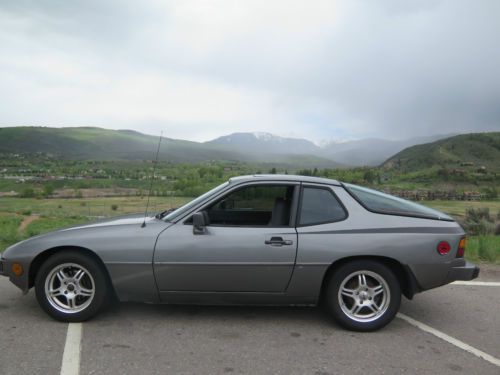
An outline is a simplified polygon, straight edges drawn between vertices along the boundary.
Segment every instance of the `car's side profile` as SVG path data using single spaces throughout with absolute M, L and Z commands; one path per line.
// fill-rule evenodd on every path
M 29 239 L 8 248 L 2 255 L 0 272 L 25 292 L 34 286 L 40 306 L 54 318 L 65 321 L 80 321 L 92 318 L 114 295 L 121 301 L 133 301 L 187 304 L 317 304 L 322 300 L 337 322 L 348 329 L 365 331 L 378 329 L 390 322 L 398 311 L 402 294 L 411 299 L 413 294 L 457 280 L 468 280 L 477 277 L 480 269 L 464 260 L 465 233 L 457 223 L 446 215 L 408 201 L 357 186 L 326 179 L 284 175 L 259 175 L 234 178 L 176 210 L 145 218 L 141 215 L 131 215 L 65 229 Z

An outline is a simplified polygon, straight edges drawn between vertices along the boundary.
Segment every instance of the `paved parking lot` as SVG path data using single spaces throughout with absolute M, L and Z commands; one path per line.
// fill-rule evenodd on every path
M 54 322 L 39 309 L 32 291 L 25 297 L 5 278 L 0 278 L 0 374 L 60 374 L 63 362 L 63 372 L 79 370 L 81 374 L 304 374 L 378 373 L 496 374 L 500 374 L 500 285 L 451 285 L 417 295 L 413 301 L 404 301 L 400 313 L 434 329 L 438 334 L 448 335 L 479 353 L 483 352 L 490 356 L 490 362 L 399 318 L 379 332 L 364 334 L 345 331 L 333 324 L 321 309 L 305 307 L 199 307 L 131 304 L 122 304 L 81 325 L 75 325 L 68 335 L 68 324 Z M 481 279 L 499 282 L 498 274 L 494 272 Z

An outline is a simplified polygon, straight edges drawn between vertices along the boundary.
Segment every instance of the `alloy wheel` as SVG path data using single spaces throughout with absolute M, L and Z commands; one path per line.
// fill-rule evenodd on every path
M 366 270 L 352 272 L 343 280 L 338 291 L 338 300 L 343 313 L 353 320 L 364 323 L 374 321 L 383 315 L 387 310 L 390 304 L 390 290 L 386 281 L 378 274 L 374 272 Z
M 91 304 L 95 294 L 95 282 L 90 272 L 85 268 L 75 263 L 65 263 L 57 266 L 52 269 L 46 277 L 45 286 L 45 295 L 49 303 L 57 310 L 63 313 L 77 313 L 84 310 Z

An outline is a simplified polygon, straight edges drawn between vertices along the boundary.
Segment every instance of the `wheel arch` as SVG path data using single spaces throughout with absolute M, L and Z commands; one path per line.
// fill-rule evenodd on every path
M 401 290 L 405 297 L 411 300 L 415 294 L 421 291 L 416 279 L 408 265 L 405 265 L 394 259 L 389 257 L 379 256 L 352 256 L 348 257 L 342 258 L 330 264 L 323 277 L 320 294 L 320 301 L 322 301 L 330 279 L 336 270 L 342 265 L 346 263 L 358 260 L 371 260 L 379 262 L 390 268 L 394 273 L 400 284 Z
M 28 288 L 32 288 L 34 285 L 36 276 L 42 264 L 49 258 L 53 255 L 60 252 L 65 251 L 77 251 L 95 260 L 103 272 L 107 282 L 111 289 L 113 295 L 116 296 L 116 292 L 107 268 L 101 258 L 93 251 L 87 248 L 78 246 L 60 246 L 47 249 L 40 253 L 34 258 L 30 264 L 29 268 L 28 281 Z

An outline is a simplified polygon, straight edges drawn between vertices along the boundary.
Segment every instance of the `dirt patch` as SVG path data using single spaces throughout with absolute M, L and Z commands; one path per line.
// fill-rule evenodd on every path
M 9 191 L 11 192 L 0 192 L 0 197 L 14 197 L 18 196 L 18 193 L 14 191 Z
M 24 219 L 19 226 L 18 231 L 20 233 L 24 231 L 28 226 L 30 224 L 34 221 L 39 219 L 41 217 L 38 215 L 31 215 L 24 218 Z

